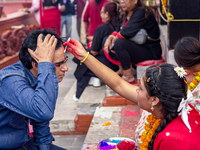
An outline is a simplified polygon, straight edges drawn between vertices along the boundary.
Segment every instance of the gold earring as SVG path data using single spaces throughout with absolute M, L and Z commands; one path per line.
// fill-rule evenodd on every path
M 153 111 L 154 109 L 153 104 L 152 102 L 151 110 Z

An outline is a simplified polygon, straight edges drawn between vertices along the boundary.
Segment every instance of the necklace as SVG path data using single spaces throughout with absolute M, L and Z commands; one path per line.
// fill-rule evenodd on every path
M 160 124 L 162 120 L 163 119 L 156 119 L 156 118 L 153 114 L 150 114 L 149 116 L 148 114 L 147 121 L 149 123 L 145 123 L 144 129 L 146 130 L 142 133 L 141 138 L 142 143 L 140 145 L 140 150 L 148 150 L 148 145 L 152 138 L 152 137 L 154 134 L 156 130 Z
M 198 72 L 192 81 L 188 86 L 188 89 L 192 92 L 196 87 L 200 81 L 200 72 Z
M 191 92 L 196 88 L 200 81 L 200 72 L 198 72 L 192 81 L 188 86 L 188 88 Z M 200 112 L 200 101 L 196 99 L 195 102 L 192 104 L 195 109 L 199 112 Z M 195 98 L 198 98 L 199 97 L 197 93 L 197 96 L 194 92 L 193 95 Z

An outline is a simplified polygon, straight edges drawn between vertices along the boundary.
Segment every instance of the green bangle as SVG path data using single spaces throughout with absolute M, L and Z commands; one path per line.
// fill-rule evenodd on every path
M 86 60 L 89 55 L 89 52 L 87 52 L 87 54 L 83 60 L 81 60 L 81 64 L 82 63 Z

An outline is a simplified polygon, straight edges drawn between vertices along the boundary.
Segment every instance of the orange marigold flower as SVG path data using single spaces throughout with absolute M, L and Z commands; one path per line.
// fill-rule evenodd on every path
M 191 81 L 196 85 L 198 85 L 198 81 L 194 79 Z

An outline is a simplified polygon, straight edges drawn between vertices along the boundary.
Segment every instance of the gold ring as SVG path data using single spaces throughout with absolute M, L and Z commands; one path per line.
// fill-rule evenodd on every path
M 104 47 L 107 48 L 109 47 Z

